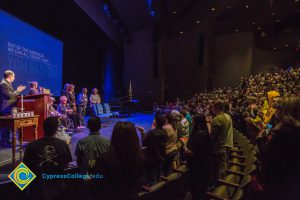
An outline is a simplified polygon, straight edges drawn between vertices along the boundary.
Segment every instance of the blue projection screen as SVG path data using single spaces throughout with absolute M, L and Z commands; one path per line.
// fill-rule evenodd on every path
M 12 16 L 0 10 L 0 77 L 2 78 L 5 70 L 9 69 L 15 72 L 16 78 L 13 84 L 15 88 L 19 85 L 26 85 L 27 87 L 23 94 L 27 95 L 28 93 L 30 84 L 27 82 L 36 81 L 40 84 L 38 85 L 49 89 L 54 95 L 59 96 L 60 94 L 62 83 L 62 54 L 63 46 L 62 42 Z

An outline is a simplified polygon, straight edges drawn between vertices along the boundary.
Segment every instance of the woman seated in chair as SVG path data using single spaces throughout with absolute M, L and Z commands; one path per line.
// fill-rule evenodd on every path
M 72 109 L 67 103 L 67 97 L 65 96 L 61 96 L 60 99 L 60 103 L 57 108 L 57 112 L 68 117 L 72 120 L 74 125 L 74 129 L 77 129 L 78 125 L 78 115 L 76 114 L 76 110 Z
M 101 109 L 100 105 L 101 106 L 102 106 L 101 103 L 101 98 L 99 94 L 98 95 L 98 91 L 97 88 L 94 88 L 93 87 L 92 92 L 90 96 L 90 105 L 92 109 L 95 116 L 97 116 L 102 113 L 100 111 Z

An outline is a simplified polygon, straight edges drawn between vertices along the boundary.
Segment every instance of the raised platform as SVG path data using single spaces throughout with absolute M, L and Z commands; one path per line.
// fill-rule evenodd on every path
M 5 149 L 0 149 L 0 182 L 7 180 L 7 175 L 13 170 L 12 161 L 11 162 L 12 156 L 12 152 L 11 148 L 7 148 Z M 137 124 L 144 127 L 146 131 L 147 130 L 150 130 L 153 119 L 153 114 L 147 113 L 137 113 L 125 118 L 119 118 L 118 121 L 125 121 L 129 121 L 135 124 Z M 76 146 L 78 140 L 85 137 L 89 134 L 89 130 L 86 128 L 79 132 L 72 135 L 72 139 L 70 144 L 70 148 L 73 160 L 74 161 L 76 161 L 76 157 L 74 154 Z M 103 127 L 100 131 L 100 134 L 105 137 L 109 139 L 111 138 L 112 131 L 114 126 L 117 122 L 117 121 L 115 121 L 110 123 L 107 127 Z M 19 154 L 18 151 L 19 147 L 17 147 L 17 151 L 16 156 L 17 163 L 20 162 Z M 26 146 L 26 142 L 23 146 L 23 147 L 25 151 Z M 88 119 L 88 117 L 86 117 L 86 122 Z

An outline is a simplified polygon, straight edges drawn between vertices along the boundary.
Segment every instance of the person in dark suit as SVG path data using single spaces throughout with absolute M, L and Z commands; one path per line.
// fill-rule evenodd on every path
M 27 87 L 21 85 L 17 87 L 17 90 L 14 90 L 12 83 L 15 79 L 15 75 L 13 71 L 7 69 L 4 73 L 4 78 L 1 80 L 0 85 L 0 115 L 7 115 L 11 113 L 12 109 L 15 105 L 16 104 L 18 95 Z M 9 133 L 7 129 L 2 128 L 0 129 L 1 135 L 1 144 L 4 145 L 8 143 Z

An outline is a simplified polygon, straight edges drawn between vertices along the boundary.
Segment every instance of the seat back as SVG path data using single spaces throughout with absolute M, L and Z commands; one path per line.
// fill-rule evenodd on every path
M 106 113 L 110 113 L 111 111 L 110 107 L 108 103 L 104 103 L 103 106 L 104 104 L 104 108 L 106 112 Z
M 141 192 L 139 195 L 139 200 L 146 200 L 161 199 L 165 199 L 166 191 L 165 193 L 164 187 L 166 183 L 163 181 L 160 182 L 154 185 L 150 188 L 150 191 L 146 192 Z
M 101 103 L 98 107 L 98 114 L 104 114 L 104 112 L 102 104 Z

